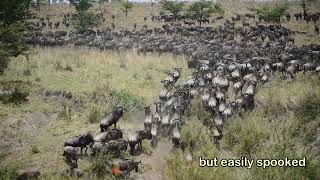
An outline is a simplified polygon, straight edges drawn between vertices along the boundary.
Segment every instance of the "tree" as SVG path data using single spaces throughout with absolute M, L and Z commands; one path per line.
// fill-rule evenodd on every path
M 75 8 L 78 12 L 81 11 L 86 11 L 93 6 L 94 0 L 70 0 L 71 5 L 75 6 Z
M 206 18 L 210 17 L 210 14 L 213 13 L 222 13 L 223 11 L 222 7 L 220 4 L 216 3 L 216 4 L 211 1 L 205 0 L 199 0 L 201 1 L 196 1 L 192 3 L 188 9 L 188 16 L 198 20 L 200 26 L 205 17 Z
M 26 29 L 27 24 L 26 20 L 32 16 L 29 10 L 29 6 L 32 0 L 1 0 L 0 3 L 0 74 L 3 74 L 5 68 L 6 68 L 11 57 L 16 57 L 19 55 L 25 55 L 28 49 L 23 37 L 23 33 Z
M 257 13 L 258 17 L 260 20 L 264 20 L 268 22 L 281 23 L 281 19 L 286 13 L 288 9 L 288 5 L 287 4 L 284 4 L 280 5 L 274 5 L 270 7 L 266 6 L 260 9 L 255 9 L 255 10 Z
M 301 0 L 300 4 L 303 10 L 303 14 L 305 17 L 310 9 L 311 5 L 311 4 L 314 0 Z
M 76 28 L 82 30 L 91 29 L 98 26 L 100 23 L 100 18 L 99 20 L 98 16 L 91 12 L 84 11 L 80 11 L 77 18 L 73 20 L 73 24 L 75 27 Z
M 127 19 L 128 11 L 130 11 L 133 7 L 133 3 L 128 1 L 129 0 L 124 0 L 126 1 L 122 2 L 122 3 L 121 7 L 122 5 L 121 9 L 124 13 L 125 11 L 125 15 Z
M 163 0 L 161 0 L 160 3 L 163 9 L 164 10 L 168 11 L 173 14 L 174 19 L 176 20 L 179 14 L 183 9 L 185 5 L 185 3 L 180 1 Z
M 76 28 L 82 30 L 90 29 L 96 27 L 101 23 L 101 19 L 95 14 L 92 12 L 88 12 L 89 8 L 93 6 L 94 0 L 71 0 L 70 3 L 74 6 L 77 11 L 77 15 L 73 20 L 73 24 L 75 27 Z

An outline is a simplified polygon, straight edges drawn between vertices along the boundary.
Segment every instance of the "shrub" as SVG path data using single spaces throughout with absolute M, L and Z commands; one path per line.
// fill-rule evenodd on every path
M 97 154 L 94 156 L 90 157 L 90 171 L 95 175 L 100 178 L 109 179 L 114 179 L 114 175 L 113 177 L 111 170 L 112 170 L 112 161 L 113 161 L 111 156 L 102 154 Z
M 99 17 L 95 14 L 91 12 L 81 11 L 80 13 L 79 11 L 77 18 L 73 19 L 73 23 L 75 27 L 76 28 L 82 30 L 90 29 L 96 27 L 101 23 Z
M 142 110 L 145 106 L 145 99 L 141 97 L 137 96 L 130 95 L 127 91 L 123 90 L 117 91 L 118 90 L 113 90 L 111 93 L 112 98 L 114 102 L 115 103 L 120 105 L 129 110 L 135 109 Z
M 223 146 L 236 153 L 238 157 L 245 156 L 249 158 L 254 158 L 261 149 L 265 144 L 264 143 L 268 140 L 270 135 L 268 129 L 270 128 L 266 122 L 266 119 L 261 118 L 261 111 L 250 113 L 246 115 L 242 118 L 237 117 L 231 120 L 232 122 L 227 129 L 224 130 Z
M 21 104 L 28 101 L 27 97 L 29 94 L 30 89 L 29 84 L 21 81 L 16 81 L 12 82 L 5 82 L 0 84 L 3 84 L 4 89 L 6 89 L 6 93 L 1 93 L 0 96 L 0 101 L 1 101 L 5 104 L 10 104 L 8 103 L 17 104 Z
M 11 168 L 3 167 L 5 168 L 0 168 L 0 179 L 5 180 L 9 180 L 16 179 L 18 177 L 18 173 L 16 169 L 15 168 Z
M 303 124 L 315 120 L 320 117 L 320 95 L 317 94 L 313 92 L 309 92 L 299 103 L 294 112 L 297 117 Z
M 31 149 L 33 154 L 37 154 L 41 152 L 40 151 L 36 145 L 32 145 L 32 149 Z
M 99 121 L 101 117 L 101 112 L 100 107 L 94 104 L 93 104 L 91 108 L 90 109 L 88 116 L 88 120 L 90 124 L 91 122 L 91 124 L 99 122 Z
M 268 22 L 273 22 L 280 23 L 282 17 L 284 16 L 288 9 L 288 5 L 287 4 L 284 4 L 280 5 L 275 5 L 270 7 L 266 6 L 260 9 L 256 9 L 259 19 L 264 20 Z
M 205 108 L 205 107 L 200 98 L 197 98 L 191 102 L 190 106 L 187 107 L 185 115 L 189 117 L 192 116 L 196 116 L 197 118 L 198 119 L 202 121 L 202 123 L 208 120 L 211 116 L 210 112 L 208 112 Z
M 71 106 L 69 105 L 65 102 L 63 102 L 62 105 L 62 109 L 59 114 L 59 118 L 69 120 L 71 120 L 71 113 L 72 109 L 71 111 Z

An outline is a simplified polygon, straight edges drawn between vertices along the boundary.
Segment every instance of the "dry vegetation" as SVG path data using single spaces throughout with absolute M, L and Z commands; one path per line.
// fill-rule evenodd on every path
M 61 147 L 66 138 L 89 131 L 98 132 L 98 123 L 103 114 L 109 112 L 113 103 L 137 103 L 132 107 L 131 115 L 126 115 L 124 121 L 120 122 L 120 127 L 128 132 L 142 127 L 142 109 L 138 107 L 154 102 L 161 89 L 160 80 L 166 76 L 164 72 L 176 67 L 183 67 L 183 78 L 189 73 L 183 57 L 174 58 L 170 55 L 154 56 L 139 56 L 132 52 L 126 52 L 126 67 L 121 67 L 120 56 L 114 52 L 103 52 L 92 49 L 76 49 L 64 47 L 66 48 L 36 48 L 29 61 L 21 57 L 12 61 L 4 76 L 0 77 L 2 83 L 16 81 L 29 84 L 29 91 L 28 102 L 20 105 L 1 104 L 1 136 L 5 138 L 1 142 L 1 166 L 13 167 L 21 169 L 39 168 L 42 173 L 51 175 L 63 171 L 65 167 L 61 154 Z M 56 99 L 44 96 L 46 90 L 57 90 L 71 92 L 74 99 L 81 98 L 84 107 L 78 112 L 72 100 Z M 80 165 L 85 171 L 89 165 L 87 161 L 80 161 Z M 6 140 L 17 143 L 16 147 L 7 146 Z M 116 92 L 117 97 L 113 99 L 106 94 Z M 96 94 L 97 101 L 92 101 L 91 94 Z M 67 113 L 71 107 L 71 120 Z M 29 116 L 33 116 L 33 120 L 27 120 Z M 31 75 L 24 74 L 30 71 Z M 105 102 L 106 95 L 109 101 Z M 65 103 L 67 110 L 63 109 Z M 36 121 L 47 121 L 45 123 Z
M 98 132 L 97 119 L 110 110 L 112 103 L 120 102 L 109 98 L 108 93 L 125 91 L 123 99 L 144 104 L 153 103 L 161 89 L 160 80 L 165 76 L 164 71 L 169 70 L 173 67 L 182 67 L 183 79 L 190 73 L 182 56 L 174 60 L 171 55 L 152 55 L 140 56 L 133 52 L 127 52 L 124 58 L 113 52 L 106 52 L 84 48 L 61 47 L 59 48 L 36 48 L 28 61 L 21 56 L 11 62 L 4 75 L 0 77 L 1 83 L 11 82 L 15 81 L 26 86 L 30 94 L 27 103 L 19 105 L 0 104 L 0 136 L 4 138 L 0 142 L 0 167 L 24 169 L 37 168 L 45 175 L 47 179 L 60 179 L 59 173 L 67 167 L 62 158 L 62 144 L 64 140 L 74 135 L 88 131 Z M 257 98 L 261 105 L 258 110 L 232 119 L 222 143 L 222 151 L 218 151 L 210 142 L 208 135 L 202 129 L 205 128 L 197 123 L 190 123 L 184 129 L 182 135 L 190 141 L 197 142 L 194 150 L 173 152 L 168 161 L 167 175 L 171 179 L 260 179 L 268 178 L 285 179 L 298 179 L 319 177 L 319 166 L 311 161 L 310 169 L 303 168 L 297 172 L 293 169 L 283 170 L 279 168 L 263 171 L 259 169 L 248 170 L 239 168 L 199 168 L 197 158 L 201 156 L 212 157 L 238 157 L 244 155 L 255 157 L 280 157 L 277 145 L 281 148 L 288 142 L 294 149 L 284 149 L 282 153 L 298 157 L 304 156 L 311 157 L 303 147 L 307 145 L 309 138 L 313 138 L 314 132 L 313 127 L 319 126 L 320 117 L 319 108 L 311 112 L 302 109 L 307 105 L 320 107 L 319 101 L 320 81 L 316 75 L 310 75 L 304 76 L 300 74 L 296 81 L 291 81 L 276 79 L 265 85 L 257 94 Z M 111 14 L 117 15 L 116 25 L 120 27 L 133 28 L 133 23 L 137 23 L 138 28 L 146 24 L 151 27 L 162 25 L 158 23 L 152 23 L 149 18 L 145 23 L 142 17 L 150 15 L 151 9 L 150 4 L 139 4 L 134 6 L 127 19 L 117 3 L 106 4 L 100 7 L 105 14 L 106 21 L 102 26 L 109 26 L 112 21 Z M 296 35 L 296 43 L 301 44 L 320 43 L 320 37 L 310 36 L 313 32 L 313 25 L 294 21 L 282 24 L 294 30 L 306 31 L 308 35 Z M 76 111 L 72 101 L 61 99 L 57 100 L 48 98 L 43 94 L 47 90 L 64 90 L 72 93 L 75 98 L 82 97 L 84 106 L 80 111 Z M 235 12 L 244 13 L 254 4 L 228 0 L 221 3 L 226 10 L 225 17 L 230 18 Z M 124 121 L 120 121 L 119 127 L 131 130 L 141 126 L 141 110 L 133 106 L 132 116 L 126 116 Z M 73 11 L 68 5 L 62 6 L 53 5 L 49 7 L 43 7 L 39 16 L 51 15 L 54 19 L 61 21 L 64 13 Z M 85 170 L 89 170 L 89 162 L 80 160 L 79 167 Z M 189 152 L 193 154 L 194 163 L 184 161 L 185 155 Z M 301 118 L 311 114 L 319 114 L 313 121 Z M 71 118 L 67 118 L 63 104 L 72 109 L 70 114 Z M 92 104 L 90 98 L 93 93 L 97 94 L 98 100 Z M 300 11 L 295 3 L 290 9 L 291 13 Z M 317 0 L 312 7 L 320 10 L 320 4 Z M 29 116 L 35 116 L 34 121 L 27 121 Z M 156 4 L 153 12 L 159 12 L 159 8 Z M 221 24 L 220 20 L 212 25 Z M 104 102 L 107 95 L 109 102 Z M 122 57 L 126 61 L 119 61 Z M 199 132 L 196 137 L 194 132 Z M 283 136 L 277 137 L 282 132 Z

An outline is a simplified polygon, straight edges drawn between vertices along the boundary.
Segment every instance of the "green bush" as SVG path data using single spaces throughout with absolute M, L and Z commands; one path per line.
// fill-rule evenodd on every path
M 281 22 L 281 18 L 285 15 L 288 9 L 288 5 L 287 4 L 277 5 L 279 4 L 271 6 L 266 6 L 262 8 L 258 9 L 256 9 L 257 14 L 259 18 L 259 19 L 264 20 L 268 22 L 274 22 L 279 23 Z
M 0 101 L 1 101 L 5 104 L 21 104 L 28 101 L 27 97 L 29 94 L 30 88 L 30 84 L 22 81 L 12 81 L 8 82 L 1 82 L 1 84 L 8 93 L 6 93 L 0 94 Z
M 99 178 L 108 179 L 115 179 L 111 172 L 112 168 L 112 161 L 113 161 L 111 156 L 102 154 L 97 154 L 94 156 L 90 157 L 90 169 L 91 173 L 95 175 Z
M 32 149 L 31 149 L 33 154 L 37 154 L 41 152 L 40 151 L 36 145 L 32 145 Z
M 111 92 L 111 96 L 113 100 L 116 105 L 120 105 L 125 108 L 129 110 L 135 109 L 139 110 L 143 110 L 143 109 L 145 106 L 145 99 L 141 97 L 137 96 L 130 95 L 127 91 L 123 90 L 117 91 L 118 90 L 114 90 Z
M 16 169 L 12 168 L 3 167 L 5 168 L 0 168 L 0 179 L 3 180 L 9 180 L 16 179 L 18 177 L 18 173 Z
M 250 113 L 244 116 L 243 118 L 237 117 L 231 120 L 232 122 L 224 131 L 223 146 L 232 151 L 239 157 L 245 156 L 249 158 L 253 158 L 257 156 L 257 154 L 261 148 L 265 146 L 265 142 L 269 139 L 270 134 L 269 129 L 270 128 L 266 122 L 266 119 L 261 118 L 261 110 L 256 112 Z
M 98 16 L 92 12 L 82 11 L 81 12 L 80 11 L 75 19 L 73 19 L 73 23 L 75 27 L 76 28 L 82 30 L 90 29 L 98 26 L 101 22 Z
M 299 103 L 294 112 L 295 112 L 296 117 L 300 120 L 302 124 L 304 124 L 315 120 L 319 120 L 320 116 L 320 95 L 317 94 L 313 92 L 309 92 Z

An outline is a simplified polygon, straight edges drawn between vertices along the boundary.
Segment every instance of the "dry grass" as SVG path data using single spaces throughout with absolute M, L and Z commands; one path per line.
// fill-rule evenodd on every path
M 108 52 L 91 49 L 76 49 L 64 47 L 56 48 L 35 49 L 36 54 L 31 56 L 28 63 L 25 58 L 19 57 L 14 59 L 5 73 L 0 79 L 2 81 L 11 81 L 18 80 L 31 82 L 32 86 L 28 103 L 17 106 L 6 105 L 0 104 L 2 119 L 1 124 L 4 123 L 0 131 L 1 134 L 5 133 L 4 129 L 12 129 L 5 125 L 7 117 L 14 117 L 19 121 L 25 122 L 25 113 L 38 111 L 50 115 L 58 113 L 62 108 L 61 103 L 51 100 L 44 100 L 41 93 L 44 89 L 53 90 L 63 90 L 71 92 L 75 95 L 80 95 L 84 93 L 90 93 L 98 90 L 103 91 L 108 86 L 112 89 L 119 90 L 123 89 L 133 96 L 143 97 L 146 103 L 153 103 L 156 99 L 161 89 L 160 80 L 167 75 L 162 72 L 170 70 L 174 67 L 183 67 L 182 79 L 189 73 L 184 58 L 180 57 L 173 59 L 171 55 L 163 55 L 159 56 L 155 55 L 140 56 L 132 52 L 126 52 L 127 63 L 126 67 L 120 67 L 121 64 L 119 55 L 114 52 Z M 0 150 L 0 154 L 4 155 L 1 166 L 17 167 L 20 169 L 38 168 L 42 173 L 51 175 L 62 171 L 66 166 L 61 156 L 63 143 L 66 139 L 78 134 L 91 131 L 95 134 L 100 130 L 98 122 L 91 124 L 87 121 L 88 116 L 86 112 L 90 110 L 91 106 L 85 106 L 81 112 L 72 111 L 70 120 L 61 119 L 50 121 L 36 129 L 37 135 L 33 136 L 25 132 L 24 125 L 18 127 L 15 131 L 21 132 L 16 135 L 18 140 L 21 137 L 22 143 L 17 144 L 16 148 L 10 150 L 10 154 L 7 154 L 5 149 Z M 143 116 L 139 114 L 119 123 L 119 127 L 128 132 L 142 127 Z M 82 169 L 88 169 L 89 163 L 87 160 L 81 160 L 79 166 Z M 27 69 L 31 69 L 31 75 L 27 76 L 22 73 Z M 32 147 L 37 147 L 40 152 L 36 154 L 32 152 Z M 67 65 L 71 67 L 72 71 L 64 70 Z M 105 107 L 108 104 L 100 104 Z M 99 92 L 103 94 L 107 92 Z
M 182 56 L 175 59 L 170 55 L 166 55 L 158 56 L 154 55 L 140 56 L 135 53 L 130 51 L 125 56 L 127 67 L 121 67 L 120 56 L 115 52 L 107 52 L 90 49 L 77 49 L 62 47 L 60 48 L 55 48 L 35 49 L 36 53 L 30 59 L 29 65 L 23 57 L 13 61 L 7 70 L 5 75 L 1 78 L 5 80 L 19 80 L 35 82 L 39 86 L 52 90 L 58 89 L 72 92 L 76 94 L 83 92 L 91 93 L 98 87 L 103 87 L 107 86 L 119 90 L 126 90 L 128 93 L 142 97 L 146 99 L 148 103 L 152 103 L 156 98 L 160 91 L 161 87 L 160 80 L 167 75 L 163 72 L 170 70 L 174 67 L 179 67 L 183 68 L 183 78 L 190 72 Z M 31 68 L 32 76 L 23 76 L 23 70 Z M 72 71 L 65 70 L 67 66 L 71 67 Z
M 41 131 L 29 141 L 24 141 L 29 136 L 25 136 L 24 129 L 17 130 L 13 135 L 5 130 L 12 130 L 6 126 L 7 117 L 13 117 L 19 121 L 23 121 L 26 113 L 38 111 L 50 115 L 59 112 L 61 105 L 53 100 L 44 101 L 39 94 L 43 89 L 56 89 L 69 91 L 76 95 L 80 95 L 84 92 L 91 92 L 99 90 L 103 90 L 107 87 L 118 90 L 125 89 L 132 95 L 145 98 L 146 103 L 153 103 L 161 90 L 160 79 L 166 76 L 163 72 L 177 66 L 183 68 L 182 80 L 190 72 L 187 68 L 183 57 L 179 57 L 175 61 L 170 54 L 160 56 L 154 55 L 140 56 L 131 51 L 126 53 L 125 68 L 121 67 L 120 56 L 116 53 L 83 48 L 58 47 L 60 48 L 34 48 L 35 53 L 31 57 L 28 63 L 24 58 L 19 57 L 12 61 L 4 76 L 0 77 L 0 81 L 12 81 L 19 80 L 31 82 L 32 86 L 28 103 L 17 106 L 0 104 L 0 135 L 12 135 L 22 139 L 22 143 L 13 149 L 0 149 L 1 162 L 0 167 L 17 167 L 21 169 L 38 168 L 44 174 L 53 175 L 63 170 L 66 166 L 62 159 L 62 144 L 67 138 L 90 130 L 97 134 L 99 128 L 97 123 L 90 124 L 87 120 L 86 109 L 80 112 L 73 112 L 70 120 L 63 120 L 51 121 L 41 127 Z M 146 23 L 149 27 L 161 26 L 161 23 L 153 23 L 149 18 L 145 23 L 143 17 L 150 15 L 151 7 L 147 4 L 136 4 L 127 19 L 117 3 L 105 4 L 102 8 L 105 12 L 106 21 L 102 26 L 110 26 L 112 13 L 117 17 L 116 23 L 117 27 L 131 28 L 136 22 L 140 28 Z M 271 94 L 281 97 L 284 105 L 289 99 L 294 102 L 298 102 L 301 93 L 303 95 L 309 91 L 304 82 L 311 83 L 307 75 L 306 79 L 299 77 L 298 81 L 290 82 L 277 80 L 270 83 L 271 89 Z M 296 35 L 297 44 L 320 43 L 320 37 L 314 36 L 312 22 L 308 25 L 304 22 L 293 21 L 284 25 L 295 30 L 306 31 L 309 35 Z M 245 13 L 252 4 L 228 0 L 221 1 L 225 11 L 225 17 L 229 18 L 236 13 Z M 51 15 L 55 21 L 61 21 L 64 13 L 75 11 L 67 6 L 51 6 L 50 8 L 44 7 L 39 16 Z M 140 118 L 133 117 L 125 121 L 120 121 L 119 126 L 127 130 L 139 129 L 142 124 Z M 257 95 L 258 100 L 263 102 L 268 98 L 269 88 L 264 87 Z M 80 160 L 79 166 L 83 169 L 88 169 L 89 162 Z M 295 5 L 290 8 L 291 13 L 297 12 L 299 6 Z M 40 152 L 35 155 L 32 151 L 32 147 L 37 147 Z M 31 76 L 24 75 L 25 70 L 31 70 Z M 320 84 L 308 84 L 316 90 Z M 314 5 L 314 9 L 320 9 L 318 1 Z M 216 21 L 213 26 L 220 24 L 224 21 Z M 159 12 L 159 6 L 154 7 L 155 12 Z M 253 123 L 257 127 L 260 123 Z M 50 179 L 57 179 L 61 177 L 54 177 Z

